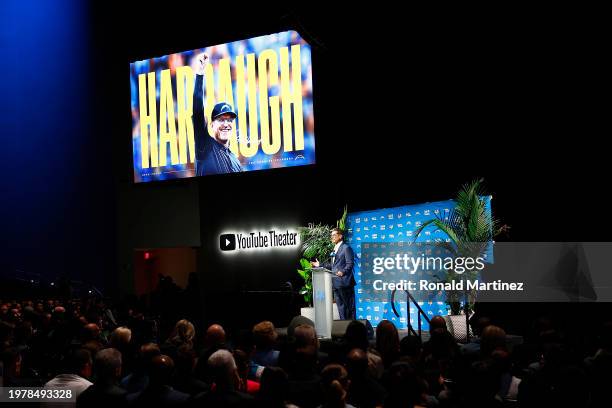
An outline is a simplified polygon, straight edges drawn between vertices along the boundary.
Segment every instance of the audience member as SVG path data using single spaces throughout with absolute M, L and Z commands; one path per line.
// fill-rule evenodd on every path
M 355 408 L 354 406 L 346 403 L 347 393 L 350 383 L 347 371 L 342 365 L 336 364 L 329 364 L 321 371 L 321 380 L 323 392 L 323 403 L 320 408 Z
M 231 353 L 227 350 L 220 349 L 212 354 L 208 360 L 208 364 L 213 381 L 213 385 L 210 391 L 200 394 L 194 398 L 194 406 L 215 407 L 249 407 L 254 406 L 255 399 L 247 394 L 239 391 L 240 385 L 240 379 L 235 361 Z
M 254 326 L 253 331 L 253 339 L 255 347 L 255 352 L 252 358 L 253 362 L 262 366 L 268 367 L 269 366 L 277 366 L 278 364 L 279 351 L 274 349 L 276 343 L 277 335 L 273 323 L 269 321 L 263 321 Z
M 122 357 L 120 352 L 114 348 L 109 348 L 99 351 L 95 357 L 95 362 L 94 366 L 96 375 L 96 379 L 94 384 L 81 393 L 77 399 L 77 407 L 95 407 L 106 408 L 110 407 L 117 408 L 127 406 L 126 391 L 118 385 L 121 374 L 122 366 Z
M 71 352 L 69 356 L 65 359 L 61 373 L 56 376 L 45 384 L 43 388 L 50 389 L 71 389 L 76 398 L 93 384 L 89 380 L 92 376 L 93 364 L 91 354 L 87 349 L 80 348 Z M 43 405 L 46 407 L 73 407 L 74 403 L 69 402 L 65 403 L 51 403 Z
M 153 357 L 149 366 L 149 383 L 144 390 L 135 394 L 128 395 L 127 398 L 131 406 L 141 408 L 148 408 L 153 406 L 162 407 L 166 407 L 183 405 L 190 399 L 190 395 L 173 389 L 170 385 L 171 380 L 174 370 L 174 362 L 169 356 L 163 355 L 158 355 Z

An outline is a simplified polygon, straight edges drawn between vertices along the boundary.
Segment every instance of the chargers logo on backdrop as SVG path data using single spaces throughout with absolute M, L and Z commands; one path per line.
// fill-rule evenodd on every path
M 398 318 L 393 311 L 391 304 L 391 290 L 387 302 L 374 301 L 371 292 L 372 285 L 362 285 L 361 264 L 361 254 L 362 244 L 371 243 L 412 242 L 414 233 L 418 227 L 428 220 L 437 217 L 443 218 L 451 213 L 455 205 L 453 200 L 444 201 L 368 211 L 350 213 L 347 217 L 347 243 L 352 246 L 356 257 L 354 270 L 356 283 L 356 301 L 357 319 L 368 319 L 374 327 L 384 319 L 392 321 L 400 329 L 407 329 L 405 296 L 398 297 L 404 299 L 401 303 L 396 300 L 396 309 L 401 313 Z M 448 236 L 434 226 L 429 226 L 415 241 L 425 243 L 447 240 Z M 448 315 L 446 303 L 442 302 L 418 302 L 429 318 L 435 315 Z M 416 328 L 417 316 L 416 308 L 412 307 L 410 317 L 411 324 Z M 490 197 L 485 197 L 487 211 L 491 212 Z M 423 320 L 423 329 L 428 331 L 428 324 Z M 379 231 L 379 233 L 367 233 L 372 231 Z M 489 256 L 492 260 L 492 251 Z

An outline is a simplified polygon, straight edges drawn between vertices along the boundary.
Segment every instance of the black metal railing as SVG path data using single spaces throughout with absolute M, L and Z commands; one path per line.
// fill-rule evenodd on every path
M 429 325 L 430 320 L 425 312 L 421 307 L 416 300 L 408 291 L 404 291 L 407 296 L 406 304 L 407 302 L 406 314 L 407 312 L 406 321 L 407 321 L 408 333 L 417 336 L 421 337 L 422 333 L 422 317 Z M 417 308 L 417 324 L 418 334 L 414 329 L 412 325 L 410 317 L 411 306 Z M 393 290 L 391 301 L 393 311 L 397 317 L 401 317 L 395 306 L 395 300 L 396 290 Z

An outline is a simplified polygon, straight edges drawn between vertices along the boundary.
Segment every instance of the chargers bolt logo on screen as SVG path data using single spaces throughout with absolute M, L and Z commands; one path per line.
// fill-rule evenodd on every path
M 232 251 L 236 249 L 236 239 L 235 234 L 224 234 L 220 235 L 220 249 L 223 251 Z
M 261 231 L 233 233 L 225 233 L 220 235 L 219 240 L 220 251 L 236 251 L 247 250 L 295 248 L 299 245 L 299 234 L 297 231 L 288 229 L 280 230 L 271 229 L 266 231 Z

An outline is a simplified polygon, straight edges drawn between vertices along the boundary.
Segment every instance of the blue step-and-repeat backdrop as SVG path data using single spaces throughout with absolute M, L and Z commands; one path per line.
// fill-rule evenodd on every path
M 357 284 L 355 288 L 357 319 L 368 319 L 375 328 L 381 320 L 390 320 L 400 329 L 407 329 L 406 302 L 406 295 L 402 292 L 397 292 L 394 305 L 401 316 L 397 317 L 393 311 L 391 303 L 391 290 L 387 302 L 373 301 L 361 285 L 361 243 L 372 243 L 413 242 L 415 230 L 425 222 L 434 218 L 448 216 L 455 206 L 454 200 L 443 201 L 368 211 L 356 212 L 347 215 L 347 221 L 346 242 L 355 250 L 355 264 L 354 271 Z M 449 240 L 447 235 L 434 226 L 428 226 L 414 242 L 433 242 L 445 240 Z M 429 317 L 448 314 L 448 309 L 445 302 L 419 302 L 420 306 Z M 410 321 L 413 327 L 417 329 L 417 311 L 415 307 L 410 307 Z M 490 196 L 483 197 L 487 209 L 490 215 Z M 423 319 L 422 324 L 423 330 L 428 330 L 428 325 Z

